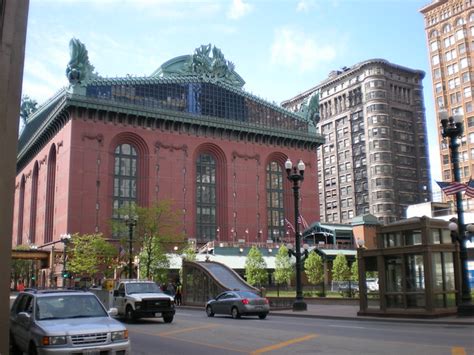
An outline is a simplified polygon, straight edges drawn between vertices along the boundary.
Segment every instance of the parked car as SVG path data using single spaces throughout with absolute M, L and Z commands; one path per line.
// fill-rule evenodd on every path
M 113 308 L 107 311 L 97 297 L 91 292 L 63 290 L 47 290 L 22 292 L 18 295 L 11 309 L 10 316 L 10 342 L 13 355 L 25 352 L 29 354 L 96 354 L 109 353 L 125 355 L 130 353 L 130 342 L 128 338 L 128 332 L 124 325 L 111 317 L 117 315 L 117 310 Z
M 256 315 L 261 319 L 265 319 L 269 312 L 270 308 L 268 299 L 263 298 L 256 294 L 249 291 L 226 291 L 218 295 L 215 299 L 209 300 L 206 305 L 206 313 L 208 317 L 212 317 L 216 314 L 226 314 L 230 315 L 235 319 L 239 318 L 243 315 Z

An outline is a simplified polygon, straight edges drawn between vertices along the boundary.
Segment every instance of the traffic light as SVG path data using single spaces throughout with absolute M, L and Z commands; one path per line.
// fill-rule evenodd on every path
M 62 275 L 63 278 L 70 278 L 70 272 L 66 270 L 63 270 Z
M 36 279 L 35 275 L 32 275 L 31 278 L 33 281 Z

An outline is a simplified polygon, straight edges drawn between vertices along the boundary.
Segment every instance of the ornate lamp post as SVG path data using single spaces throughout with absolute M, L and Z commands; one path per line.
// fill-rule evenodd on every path
M 461 192 L 456 192 L 456 198 L 457 220 L 458 224 L 457 229 L 457 240 L 459 244 L 462 280 L 461 289 L 461 304 L 458 305 L 458 312 L 462 314 L 467 312 L 473 314 L 474 310 L 471 303 L 471 297 L 467 264 L 466 233 L 466 227 L 464 221 L 464 215 Z M 443 138 L 449 138 L 449 147 L 451 155 L 452 170 L 455 182 L 461 182 L 461 176 L 459 164 L 459 154 L 458 149 L 460 145 L 459 141 L 464 131 L 463 122 L 463 116 L 459 114 L 450 117 L 445 109 L 439 112 L 439 117 L 442 127 L 441 134 Z M 451 224 L 450 229 L 452 230 L 453 226 Z
M 129 279 L 132 279 L 133 256 L 133 244 L 132 246 L 133 238 L 133 228 L 137 225 L 137 221 L 138 217 L 137 216 L 133 216 L 125 215 L 124 217 L 124 221 L 127 226 L 128 226 L 129 236 L 129 252 L 128 271 L 128 275 Z
M 298 220 L 300 215 L 299 210 L 299 191 L 301 182 L 304 180 L 304 176 L 305 164 L 301 159 L 295 167 L 294 167 L 289 157 L 285 163 L 285 167 L 288 179 L 293 183 L 294 201 L 295 225 L 295 246 L 294 255 L 296 259 L 296 299 L 293 305 L 293 311 L 302 311 L 307 310 L 307 305 L 303 299 L 303 295 L 301 277 L 302 263 L 299 226 Z
M 69 241 L 70 243 L 71 235 L 69 234 L 62 234 L 60 237 L 60 241 L 64 244 L 63 251 L 63 269 L 62 273 L 63 279 L 63 287 L 65 287 L 67 282 L 66 280 L 70 277 L 70 273 L 67 269 L 67 248 Z

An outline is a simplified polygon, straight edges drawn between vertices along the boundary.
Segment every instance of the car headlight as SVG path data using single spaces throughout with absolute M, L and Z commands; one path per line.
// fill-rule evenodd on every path
M 63 345 L 67 343 L 67 341 L 66 336 L 54 336 L 46 337 L 46 336 L 42 338 L 42 341 L 43 345 L 47 346 L 52 345 Z
M 128 330 L 123 330 L 125 331 L 121 331 L 113 332 L 111 334 L 111 340 L 114 341 L 120 341 L 128 339 Z

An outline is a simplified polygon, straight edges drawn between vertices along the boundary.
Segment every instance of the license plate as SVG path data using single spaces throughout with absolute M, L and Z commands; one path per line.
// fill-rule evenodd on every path
M 159 313 L 155 313 L 155 317 L 161 317 L 162 314 L 158 312 Z
M 84 355 L 100 355 L 100 351 L 96 350 L 86 350 L 82 352 Z

